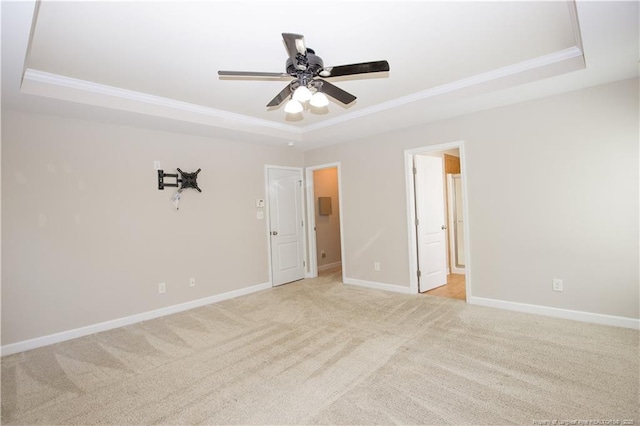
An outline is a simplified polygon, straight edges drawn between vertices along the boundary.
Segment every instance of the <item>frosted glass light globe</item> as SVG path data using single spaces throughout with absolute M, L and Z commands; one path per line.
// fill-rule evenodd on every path
M 311 106 L 319 108 L 322 108 L 328 106 L 329 102 L 328 98 L 327 97 L 324 93 L 320 92 L 316 92 L 312 97 L 310 101 Z
M 292 99 L 295 100 L 299 102 L 306 102 L 310 100 L 312 96 L 312 95 L 311 91 L 306 87 L 304 86 L 300 86 L 294 91 Z
M 285 106 L 284 111 L 287 113 L 294 114 L 299 113 L 303 111 L 303 107 L 301 103 L 294 99 L 290 99 Z

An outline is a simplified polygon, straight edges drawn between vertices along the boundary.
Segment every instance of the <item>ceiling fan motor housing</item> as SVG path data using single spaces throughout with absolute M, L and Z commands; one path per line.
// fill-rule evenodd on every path
M 309 77 L 313 77 L 317 76 L 324 66 L 323 61 L 320 57 L 316 55 L 312 49 L 307 48 L 306 61 L 306 70 L 300 70 L 294 66 L 292 59 L 290 58 L 286 60 L 286 73 L 294 77 L 298 77 L 300 73 Z M 303 62 L 305 57 L 300 57 Z

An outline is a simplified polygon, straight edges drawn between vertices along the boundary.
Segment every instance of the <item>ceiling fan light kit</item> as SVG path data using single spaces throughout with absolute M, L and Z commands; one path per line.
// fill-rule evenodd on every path
M 321 109 L 327 107 L 329 103 L 329 101 L 326 95 L 320 91 L 321 82 L 315 81 L 309 85 L 315 90 L 315 93 L 311 91 L 308 87 L 303 86 L 299 86 L 294 90 L 290 100 L 285 105 L 284 111 L 289 114 L 297 114 L 303 112 L 307 103 L 314 108 Z
M 229 71 L 218 71 L 219 76 L 234 77 L 251 77 L 262 78 L 266 77 L 281 78 L 295 78 L 285 88 L 268 103 L 266 107 L 276 107 L 282 104 L 285 100 L 289 99 L 284 109 L 287 114 L 297 114 L 303 111 L 307 103 L 314 108 L 325 108 L 329 103 L 327 95 L 347 105 L 357 100 L 355 96 L 341 89 L 324 79 L 333 77 L 382 72 L 388 72 L 391 68 L 386 60 L 329 67 L 325 67 L 322 59 L 316 55 L 314 50 L 305 46 L 304 36 L 290 33 L 283 33 L 282 36 L 289 55 L 285 65 L 286 73 L 265 72 Z

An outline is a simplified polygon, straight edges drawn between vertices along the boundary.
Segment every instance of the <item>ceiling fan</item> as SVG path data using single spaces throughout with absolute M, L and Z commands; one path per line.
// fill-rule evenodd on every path
M 323 79 L 335 77 L 389 71 L 390 67 L 386 60 L 327 67 L 325 67 L 322 59 L 316 55 L 314 50 L 305 46 L 304 36 L 299 34 L 282 33 L 289 57 L 286 61 L 286 73 L 268 72 L 226 71 L 218 71 L 218 75 L 227 77 L 284 78 L 295 78 L 268 103 L 266 107 L 274 107 L 280 105 L 284 100 L 291 98 L 285 107 L 285 111 L 289 113 L 297 113 L 303 110 L 302 103 L 309 101 L 312 106 L 323 107 L 328 105 L 328 100 L 325 94 L 345 104 L 351 104 L 357 97 Z

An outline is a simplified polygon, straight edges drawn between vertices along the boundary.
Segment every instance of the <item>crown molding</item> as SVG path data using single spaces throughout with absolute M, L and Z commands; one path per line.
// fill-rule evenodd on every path
M 304 127 L 305 132 L 317 130 L 359 118 L 379 112 L 395 108 L 418 101 L 424 100 L 470 87 L 517 75 L 532 70 L 541 69 L 583 56 L 582 50 L 575 46 L 563 50 L 507 66 L 428 89 L 359 110 L 312 125 Z
M 259 132 L 269 130 L 285 134 L 281 136 L 302 140 L 305 133 L 325 128 L 412 103 L 511 77 L 527 72 L 541 70 L 584 55 L 582 51 L 577 45 L 563 50 L 445 84 L 355 111 L 311 125 L 300 127 L 257 118 L 176 100 L 50 73 L 29 68 L 24 72 L 22 88 L 25 92 L 70 100 L 77 102 L 91 103 L 112 108 L 134 110 L 154 115 L 159 115 L 183 121 L 188 121 L 245 131 Z M 24 89 L 25 83 L 40 83 L 46 87 Z M 162 107 L 162 113 L 149 107 Z M 61 93 L 60 89 L 65 89 L 72 93 Z M 51 93 L 51 88 L 57 88 L 56 93 Z M 81 95 L 92 95 L 88 98 Z M 101 97 L 97 101 L 95 95 Z
M 567 4 L 569 11 L 569 17 L 574 35 L 575 42 L 575 46 L 582 51 L 583 51 L 582 35 L 580 29 L 576 2 L 572 0 L 567 2 Z
M 28 68 L 24 73 L 23 78 L 22 90 L 28 93 L 37 94 L 41 90 L 25 89 L 25 84 L 32 82 L 44 84 L 49 87 L 68 89 L 77 92 L 102 96 L 102 106 L 121 109 L 122 100 L 131 102 L 140 105 L 147 105 L 164 108 L 173 111 L 207 117 L 220 120 L 226 123 L 234 123 L 238 125 L 265 128 L 297 134 L 301 134 L 303 129 L 296 126 L 252 117 L 168 98 L 78 79 Z M 75 96 L 66 96 L 67 100 L 75 100 Z M 184 117 L 172 117 L 183 121 Z M 109 102 L 110 99 L 116 102 Z M 213 125 L 220 124 L 214 122 Z

